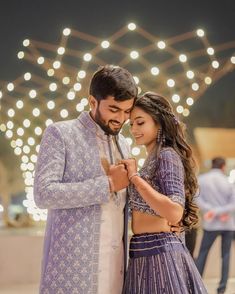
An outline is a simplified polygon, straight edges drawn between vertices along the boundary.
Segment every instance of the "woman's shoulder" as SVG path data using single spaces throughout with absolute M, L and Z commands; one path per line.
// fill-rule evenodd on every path
M 180 156 L 177 152 L 176 150 L 175 150 L 171 147 L 165 147 L 160 151 L 158 165 L 159 168 L 158 168 L 160 172 L 169 172 L 173 173 L 177 172 L 183 172 L 184 168 L 182 160 Z
M 175 148 L 170 147 L 163 147 L 160 151 L 159 155 L 159 159 L 162 160 L 181 160 L 180 155 L 176 152 L 177 151 L 173 149 Z

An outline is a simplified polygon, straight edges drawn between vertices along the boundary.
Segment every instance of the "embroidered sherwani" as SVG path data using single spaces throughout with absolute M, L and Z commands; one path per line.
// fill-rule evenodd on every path
M 92 119 L 88 112 L 83 112 L 78 119 L 52 124 L 45 131 L 41 142 L 34 182 L 34 195 L 36 204 L 41 208 L 48 209 L 48 217 L 45 238 L 40 293 L 45 294 L 58 294 L 62 293 L 71 294 L 77 293 L 82 294 L 98 293 L 107 294 L 117 294 L 121 293 L 123 281 L 123 241 L 125 194 L 125 190 L 110 195 L 109 184 L 106 172 L 110 164 L 114 163 L 122 157 L 127 158 L 129 153 L 128 145 L 121 135 L 114 137 L 106 135 Z

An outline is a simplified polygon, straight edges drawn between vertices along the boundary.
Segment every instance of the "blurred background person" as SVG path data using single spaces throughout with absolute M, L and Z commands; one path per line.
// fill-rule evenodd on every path
M 201 275 L 203 274 L 208 254 L 211 247 L 218 236 L 221 236 L 222 240 L 221 247 L 222 264 L 221 273 L 221 278 L 217 289 L 217 293 L 224 293 L 226 288 L 229 272 L 230 250 L 233 237 L 234 226 L 235 196 L 234 187 L 229 182 L 225 174 L 226 163 L 224 158 L 220 157 L 217 157 L 212 160 L 212 169 L 208 172 L 200 176 L 199 177 L 199 184 L 200 194 L 196 201 L 201 210 L 202 216 L 203 235 L 196 264 Z

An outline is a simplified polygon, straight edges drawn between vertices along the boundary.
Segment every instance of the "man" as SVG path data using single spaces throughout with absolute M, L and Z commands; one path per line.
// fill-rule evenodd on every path
M 212 170 L 204 174 L 199 177 L 199 182 L 200 194 L 197 201 L 203 215 L 203 229 L 204 231 L 198 257 L 196 261 L 197 266 L 201 276 L 203 273 L 208 253 L 217 236 L 222 236 L 222 245 L 221 249 L 222 253 L 222 260 L 221 279 L 217 291 L 219 293 L 224 293 L 226 288 L 229 273 L 230 251 L 234 227 L 235 227 L 233 213 L 235 210 L 235 194 L 232 186 L 225 175 L 225 158 L 217 157 L 212 160 Z
M 94 75 L 90 83 L 89 100 L 91 111 L 81 113 L 78 119 L 60 122 L 50 125 L 46 130 L 42 138 L 35 176 L 34 189 L 35 201 L 39 208 L 48 209 L 48 216 L 45 237 L 40 293 L 45 294 L 76 294 L 88 294 L 92 293 L 113 294 L 121 294 L 123 283 L 124 261 L 123 239 L 124 231 L 124 208 L 126 203 L 125 190 L 129 183 L 126 170 L 124 165 L 114 165 L 121 160 L 129 157 L 129 148 L 125 140 L 119 133 L 124 123 L 129 117 L 137 92 L 137 88 L 133 78 L 129 72 L 122 68 L 108 65 L 98 70 Z

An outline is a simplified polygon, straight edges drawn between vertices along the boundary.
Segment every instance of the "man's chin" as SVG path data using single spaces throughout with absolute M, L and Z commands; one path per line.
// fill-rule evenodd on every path
M 110 131 L 109 130 L 110 134 L 111 135 L 118 135 L 119 131 L 120 133 L 121 128 L 117 129 L 109 129 Z
M 111 135 L 118 135 L 119 131 L 120 133 L 121 128 L 114 128 L 116 129 L 111 128 L 106 125 L 107 126 L 100 124 L 99 124 L 100 126 L 106 134 Z

